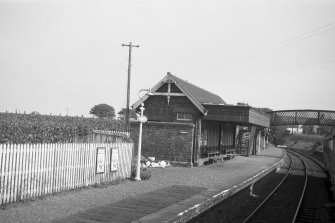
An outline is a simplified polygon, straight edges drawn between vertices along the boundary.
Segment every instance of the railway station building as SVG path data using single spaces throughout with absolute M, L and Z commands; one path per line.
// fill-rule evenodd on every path
M 255 154 L 263 148 L 264 150 L 267 138 L 266 131 L 270 124 L 270 117 L 264 113 L 256 109 L 249 106 L 243 106 L 229 105 L 219 96 L 197 86 L 174 75 L 168 73 L 165 77 L 154 86 L 151 90 L 152 96 L 147 94 L 132 105 L 133 109 L 138 112 L 142 102 L 144 105 L 144 114 L 147 118 L 147 122 L 143 123 L 142 146 L 142 155 L 146 157 L 154 157 L 158 160 L 165 160 L 177 165 L 192 166 L 201 166 L 216 158 L 226 158 L 233 154 Z M 138 144 L 139 122 L 135 120 L 130 122 L 131 130 L 130 134 L 136 149 Z

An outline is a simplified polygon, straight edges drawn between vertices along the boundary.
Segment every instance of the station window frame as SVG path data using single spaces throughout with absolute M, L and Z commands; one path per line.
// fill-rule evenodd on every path
M 177 115 L 177 120 L 180 121 L 192 121 L 193 119 L 193 115 L 190 113 L 186 113 L 178 112 Z

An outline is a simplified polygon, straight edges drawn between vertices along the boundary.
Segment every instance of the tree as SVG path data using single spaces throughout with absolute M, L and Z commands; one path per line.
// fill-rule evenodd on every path
M 334 126 L 319 126 L 319 134 L 322 135 L 326 135 L 327 133 L 331 133 L 335 128 Z
M 107 104 L 99 104 L 92 107 L 89 113 L 95 115 L 96 117 L 103 118 L 114 118 L 115 116 L 115 109 L 111 106 Z
M 285 126 L 273 126 L 275 127 L 270 127 L 270 141 L 275 145 L 282 145 L 286 143 L 288 139 L 290 133 L 289 129 L 288 131 Z
M 126 110 L 127 109 L 123 108 L 118 112 L 119 118 L 119 119 L 124 121 L 126 116 Z M 134 110 L 130 109 L 129 110 L 129 118 L 137 119 L 135 118 L 137 118 L 136 113 Z
M 267 113 L 273 111 L 272 109 L 265 107 L 264 108 L 260 107 L 261 108 L 255 108 L 258 110 L 264 113 Z
M 34 111 L 29 114 L 33 115 L 37 116 L 35 115 L 40 115 L 40 113 L 36 111 Z
M 245 102 L 238 102 L 237 105 L 240 106 L 249 106 L 249 104 Z

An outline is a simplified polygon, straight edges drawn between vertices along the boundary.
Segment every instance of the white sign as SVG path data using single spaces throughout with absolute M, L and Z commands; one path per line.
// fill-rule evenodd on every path
M 105 160 L 106 148 L 104 147 L 98 147 L 97 149 L 96 166 L 96 173 L 104 173 L 105 171 Z
M 143 123 L 147 122 L 147 120 L 148 120 L 146 116 L 142 115 L 144 116 L 138 118 L 139 121 Z
M 112 148 L 111 151 L 111 171 L 117 171 L 118 167 L 118 148 Z

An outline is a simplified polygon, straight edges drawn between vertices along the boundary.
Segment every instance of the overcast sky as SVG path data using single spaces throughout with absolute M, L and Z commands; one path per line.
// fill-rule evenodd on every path
M 152 87 L 169 72 L 194 84 L 221 96 L 227 103 L 232 104 L 243 101 L 255 107 L 268 107 L 276 110 L 289 109 L 312 109 L 335 110 L 335 1 L 330 0 L 175 0 L 59 1 L 55 0 L 37 1 L 0 1 L 0 112 L 17 110 L 29 112 L 36 111 L 45 114 L 57 114 L 81 115 L 88 116 L 90 108 L 97 104 L 104 103 L 112 105 L 117 112 L 126 105 L 126 89 L 128 58 L 128 48 L 120 45 L 132 42 L 141 46 L 133 49 L 132 62 L 131 95 L 131 105 L 138 99 L 137 93 L 140 89 Z

